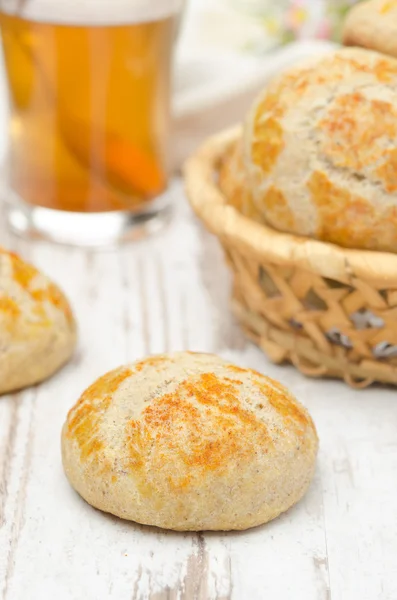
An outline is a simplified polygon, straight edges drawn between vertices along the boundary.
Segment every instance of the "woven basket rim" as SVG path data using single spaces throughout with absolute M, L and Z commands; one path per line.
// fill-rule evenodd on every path
M 358 277 L 382 287 L 397 287 L 397 254 L 375 251 L 348 249 L 332 244 L 277 231 L 267 225 L 256 222 L 241 214 L 233 207 L 227 204 L 227 200 L 217 185 L 216 174 L 223 156 L 242 133 L 242 126 L 236 126 L 210 137 L 185 164 L 184 169 L 186 192 L 191 205 L 196 214 L 211 232 L 220 238 L 228 239 L 243 251 L 259 261 L 266 260 L 285 266 L 298 266 L 324 277 L 347 283 Z

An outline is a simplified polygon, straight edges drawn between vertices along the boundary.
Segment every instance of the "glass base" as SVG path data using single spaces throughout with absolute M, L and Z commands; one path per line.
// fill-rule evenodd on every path
M 45 240 L 61 244 L 91 248 L 110 247 L 118 244 L 140 240 L 159 231 L 168 223 L 171 213 L 168 192 L 165 195 L 149 204 L 141 210 L 133 213 L 128 211 L 119 211 L 95 213 L 84 213 L 63 211 L 34 206 L 14 197 L 6 201 L 5 206 L 6 219 L 12 232 L 26 239 Z

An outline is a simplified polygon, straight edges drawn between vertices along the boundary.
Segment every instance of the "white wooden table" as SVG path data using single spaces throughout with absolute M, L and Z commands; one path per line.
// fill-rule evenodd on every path
M 158 237 L 111 252 L 90 252 L 23 242 L 7 235 L 0 221 L 0 243 L 19 252 L 54 278 L 67 292 L 75 308 L 80 328 L 80 346 L 73 361 L 58 375 L 40 387 L 12 396 L 0 397 L 0 600 L 397 600 L 397 390 L 376 388 L 362 392 L 351 391 L 341 383 L 307 380 L 292 368 L 272 366 L 261 352 L 245 340 L 229 311 L 229 276 L 216 240 L 202 230 L 187 206 L 180 183 L 175 184 L 175 214 L 171 226 Z M 105 371 L 146 354 L 184 349 L 215 352 L 244 366 L 251 366 L 283 381 L 311 411 L 317 425 L 321 444 L 316 476 L 309 492 L 300 504 L 269 525 L 243 533 L 174 534 L 139 526 L 97 512 L 73 492 L 63 474 L 60 455 L 60 430 L 67 413 L 85 387 Z M 0 135 L 0 158 L 3 154 L 4 137 Z M 0 131 L 6 119 L 0 109 Z M 196 9 L 203 0 L 191 0 Z M 185 38 L 192 38 L 188 27 Z
M 221 599 L 252 600 L 397 600 L 397 391 L 378 388 L 354 392 L 339 382 L 308 381 L 291 367 L 272 366 L 261 352 L 245 340 L 228 309 L 229 276 L 216 240 L 202 230 L 185 203 L 180 183 L 174 191 L 176 211 L 171 226 L 156 238 L 112 252 L 91 252 L 22 242 L 1 233 L 0 242 L 22 253 L 67 289 L 80 324 L 80 345 L 74 361 L 48 383 L 20 394 L 0 398 L 0 600 L 194 600 Z M 63 474 L 60 455 L 60 430 L 66 413 L 84 388 L 105 371 L 146 354 L 186 348 L 217 353 L 270 374 L 285 383 L 310 410 L 317 424 L 321 445 L 316 476 L 309 492 L 301 503 L 280 518 L 266 526 L 243 533 L 173 534 L 125 522 L 92 509 L 71 489 Z

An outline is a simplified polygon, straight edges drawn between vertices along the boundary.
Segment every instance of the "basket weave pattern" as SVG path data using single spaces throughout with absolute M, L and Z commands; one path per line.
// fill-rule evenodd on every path
M 306 375 L 314 377 L 332 376 L 342 378 L 351 386 L 363 388 L 377 381 L 397 385 L 397 255 L 385 253 L 343 249 L 334 245 L 280 233 L 267 226 L 251 221 L 229 206 L 217 186 L 216 173 L 220 162 L 240 131 L 233 130 L 210 139 L 187 164 L 185 172 L 188 197 L 196 213 L 221 242 L 234 275 L 233 310 L 248 336 L 264 350 L 271 360 L 277 363 L 290 362 Z
M 355 387 L 366 387 L 375 381 L 382 381 L 397 384 L 397 290 L 381 290 L 355 278 L 347 285 L 298 268 L 281 266 L 264 261 L 256 263 L 225 244 L 226 255 L 235 275 L 234 282 L 233 309 L 249 337 L 263 349 L 272 361 L 279 363 L 290 361 L 303 373 L 311 377 L 332 376 L 343 377 L 348 384 Z M 361 328 L 351 319 L 352 314 L 362 318 Z M 367 314 L 376 325 L 365 324 Z

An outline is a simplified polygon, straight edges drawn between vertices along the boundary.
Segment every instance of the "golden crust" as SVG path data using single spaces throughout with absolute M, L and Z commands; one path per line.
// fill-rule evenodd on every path
M 281 75 L 272 81 L 255 104 L 247 119 L 244 135 L 244 155 L 249 187 L 258 211 L 271 226 L 279 230 L 332 242 L 347 247 L 397 252 L 396 215 L 397 209 L 397 60 L 361 49 L 344 48 L 322 58 L 302 64 Z
M 397 111 L 389 102 L 369 98 L 359 91 L 351 93 L 346 93 L 332 100 L 324 117 L 318 124 L 320 130 L 323 134 L 321 141 L 321 150 L 325 157 L 336 167 L 350 169 L 360 174 L 366 174 L 368 180 L 374 183 L 381 182 L 387 192 L 396 191 L 395 184 L 383 174 L 383 170 L 390 161 L 390 151 L 387 147 L 391 140 L 397 139 Z
M 342 35 L 343 43 L 350 46 L 357 46 L 380 52 L 391 56 L 397 58 L 397 0 L 369 0 L 358 4 L 350 10 L 345 21 Z
M 312 421 L 306 410 L 279 384 L 257 372 L 238 368 L 214 356 L 189 352 L 151 358 L 107 374 L 87 390 L 69 414 L 63 430 L 62 441 L 64 467 L 71 484 L 93 506 L 131 520 L 176 530 L 243 529 L 266 522 L 286 510 L 304 494 L 312 477 L 317 449 L 317 435 Z M 231 489 L 234 500 L 230 502 Z
M 229 151 L 224 158 L 219 170 L 219 186 L 231 206 L 235 207 L 239 212 L 248 217 L 257 220 L 261 220 L 260 215 L 255 207 L 250 189 L 243 157 L 242 139 L 239 139 L 236 143 L 232 145 Z
M 0 334 L 2 345 L 2 358 L 0 362 L 0 394 L 5 393 L 37 383 L 50 376 L 69 359 L 74 349 L 76 338 L 76 327 L 70 305 L 58 287 L 31 265 L 23 261 L 15 254 L 0 248 Z
M 346 189 L 339 187 L 331 182 L 324 173 L 314 172 L 309 181 L 308 186 L 312 195 L 313 202 L 317 208 L 318 221 L 316 237 L 326 241 L 331 241 L 342 246 L 358 247 L 363 246 L 373 249 L 392 248 L 397 248 L 397 206 L 389 207 L 379 220 L 379 214 L 367 200 L 350 192 Z

